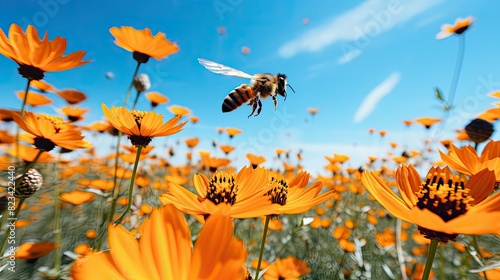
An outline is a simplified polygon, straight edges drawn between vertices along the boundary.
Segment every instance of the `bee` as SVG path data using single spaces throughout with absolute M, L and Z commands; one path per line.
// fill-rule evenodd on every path
M 250 79 L 252 84 L 243 84 L 233 90 L 226 96 L 222 104 L 222 112 L 224 113 L 233 111 L 245 103 L 252 107 L 252 113 L 247 117 L 256 116 L 260 114 L 262 107 L 261 99 L 271 97 L 274 104 L 274 110 L 276 110 L 278 105 L 277 95 L 283 96 L 285 102 L 287 95 L 286 88 L 287 86 L 295 93 L 294 89 L 287 83 L 287 78 L 285 74 L 279 74 L 274 75 L 266 73 L 251 75 L 236 69 L 211 61 L 205 59 L 199 58 L 198 61 L 202 65 L 208 70 L 215 73 L 224 75 Z

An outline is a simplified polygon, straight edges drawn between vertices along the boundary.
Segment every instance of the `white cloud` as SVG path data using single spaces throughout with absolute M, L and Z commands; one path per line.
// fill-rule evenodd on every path
M 347 47 L 351 50 L 365 48 L 373 38 L 396 26 L 409 20 L 443 1 L 444 0 L 393 0 L 389 1 L 383 0 L 367 0 L 352 9 L 332 18 L 320 26 L 309 30 L 305 32 L 297 38 L 283 44 L 278 51 L 279 55 L 286 58 L 296 55 L 302 52 L 317 52 L 332 44 L 339 43 L 351 43 L 354 45 Z
M 337 60 L 338 64 L 344 64 L 349 62 L 361 55 L 362 52 L 361 49 L 355 49 L 346 53 Z
M 398 83 L 401 76 L 399 72 L 393 73 L 386 79 L 369 93 L 362 102 L 355 114 L 353 120 L 355 123 L 359 123 L 371 114 L 376 107 L 380 100 L 391 92 Z

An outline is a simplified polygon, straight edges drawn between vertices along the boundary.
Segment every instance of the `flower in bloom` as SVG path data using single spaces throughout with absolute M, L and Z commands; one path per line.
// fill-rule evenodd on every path
M 415 122 L 420 124 L 424 126 L 426 129 L 430 129 L 431 126 L 441 121 L 441 119 L 437 118 L 426 117 L 416 118 Z
M 83 279 L 93 279 L 97 275 L 103 279 L 149 279 L 153 280 L 166 279 L 243 279 L 245 262 L 247 257 L 247 253 L 242 242 L 233 237 L 234 226 L 231 218 L 225 215 L 222 209 L 216 212 L 206 221 L 199 234 L 193 249 L 188 225 L 182 213 L 170 205 L 153 210 L 149 218 L 144 224 L 140 240 L 135 239 L 132 234 L 119 225 L 115 227 L 110 224 L 108 231 L 109 251 L 91 253 L 78 259 L 73 265 L 71 271 L 71 277 L 76 280 Z
M 441 30 L 436 36 L 436 39 L 443 39 L 448 37 L 454 34 L 459 35 L 466 31 L 474 21 L 474 17 L 468 17 L 464 19 L 459 18 L 456 20 L 454 25 L 446 24 L 442 25 Z
M 38 93 L 29 91 L 27 97 L 26 97 L 26 93 L 22 91 L 18 91 L 20 92 L 17 92 L 17 95 L 20 100 L 24 100 L 26 98 L 26 103 L 31 106 L 35 107 L 37 106 L 41 106 L 51 104 L 54 102 L 49 98 L 47 97 L 43 94 Z
M 495 183 L 495 172 L 484 169 L 473 176 L 467 181 L 462 177 L 453 174 L 449 168 L 432 167 L 423 181 L 414 167 L 405 165 L 399 167 L 396 172 L 396 182 L 401 196 L 396 195 L 384 181 L 372 172 L 363 172 L 362 181 L 367 190 L 371 193 L 373 197 L 393 215 L 401 219 L 418 225 L 420 232 L 427 238 L 445 242 L 449 240 L 455 240 L 458 234 L 475 234 L 500 233 L 500 224 L 491 222 L 500 218 L 500 193 L 487 197 L 492 193 Z
M 470 176 L 478 173 L 485 168 L 495 171 L 496 181 L 500 182 L 500 164 L 500 141 L 490 141 L 484 148 L 480 156 L 478 156 L 475 150 L 472 146 L 465 146 L 461 148 L 458 148 L 454 145 L 450 143 L 449 148 L 449 152 L 446 154 L 440 151 L 442 161 L 455 170 L 463 174 Z
M 174 117 L 164 124 L 162 115 L 155 112 L 139 111 L 136 110 L 130 111 L 122 107 L 112 107 L 109 109 L 102 103 L 102 110 L 111 124 L 117 129 L 127 135 L 133 145 L 138 146 L 147 146 L 151 141 L 153 137 L 166 136 L 178 133 L 182 129 L 186 122 L 177 125 L 180 119 L 180 116 Z
M 164 33 L 158 32 L 154 37 L 148 27 L 143 30 L 137 30 L 132 27 L 126 26 L 119 27 L 121 28 L 115 27 L 110 28 L 110 32 L 115 38 L 115 44 L 133 53 L 134 59 L 140 63 L 145 63 L 152 57 L 159 60 L 178 51 L 179 47 L 174 43 L 167 40 Z
M 25 243 L 21 244 L 15 254 L 15 258 L 17 259 L 24 260 L 28 260 L 37 259 L 45 255 L 46 255 L 52 251 L 56 248 L 55 244 L 51 242 L 38 242 L 36 243 L 32 242 L 28 242 L 30 243 Z
M 88 109 L 76 107 L 67 106 L 62 108 L 61 108 L 60 112 L 65 115 L 66 115 L 69 121 L 70 122 L 74 122 L 79 121 L 83 119 L 83 114 L 85 114 L 88 110 Z
M 241 134 L 243 132 L 240 130 L 235 128 L 231 128 L 229 127 L 225 129 L 231 140 L 235 135 Z
M 171 105 L 173 106 L 169 106 L 168 109 L 171 113 L 177 116 L 182 116 L 180 117 L 191 114 L 191 110 L 188 108 L 182 106 L 176 105 Z
M 61 37 L 57 37 L 53 40 L 49 41 L 47 32 L 45 34 L 43 40 L 41 40 L 35 27 L 28 25 L 25 34 L 20 26 L 16 24 L 12 24 L 9 30 L 9 39 L 0 28 L 0 53 L 16 62 L 19 66 L 18 70 L 20 75 L 30 80 L 41 80 L 44 76 L 44 72 L 62 71 L 74 68 L 85 64 L 91 61 L 82 61 L 86 52 L 79 51 L 63 56 L 66 46 L 66 40 Z
M 68 104 L 72 104 L 73 105 L 79 103 L 87 99 L 86 94 L 82 92 L 77 90 L 71 89 L 66 89 L 64 90 L 56 91 L 57 96 L 58 95 L 65 100 Z
M 271 204 L 270 199 L 264 196 L 268 191 L 265 187 L 267 184 L 267 171 L 263 168 L 252 169 L 251 167 L 243 167 L 236 175 L 232 172 L 220 171 L 216 171 L 210 179 L 202 174 L 195 175 L 193 179 L 196 195 L 185 188 L 174 183 L 169 183 L 170 192 L 163 195 L 160 199 L 165 203 L 171 203 L 184 213 L 207 216 L 212 214 L 217 209 L 217 205 L 222 204 L 226 204 L 230 206 L 227 211 L 230 216 L 234 218 L 249 218 L 272 214 L 277 212 L 277 206 Z
M 333 191 L 329 191 L 322 194 L 319 194 L 322 188 L 323 182 L 317 182 L 308 187 L 309 177 L 310 176 L 308 172 L 302 171 L 297 176 L 287 183 L 280 174 L 274 174 L 270 175 L 270 179 L 267 187 L 268 191 L 266 195 L 269 197 L 273 204 L 278 205 L 277 211 L 273 213 L 277 215 L 284 214 L 297 214 L 305 212 L 317 205 L 327 200 L 333 196 Z
M 310 273 L 310 269 L 306 262 L 300 260 L 292 256 L 282 259 L 277 258 L 275 263 L 271 264 L 263 276 L 263 280 L 270 280 L 293 279 L 299 279 L 299 277 Z
M 15 121 L 19 126 L 21 128 L 27 132 L 27 134 L 21 135 L 20 139 L 24 140 L 34 145 L 40 150 L 47 151 L 51 151 L 56 146 L 67 149 L 72 150 L 84 148 L 90 148 L 91 144 L 83 139 L 84 138 L 76 126 L 69 124 L 64 124 L 62 119 L 58 117 L 45 115 L 43 114 L 37 115 L 31 112 L 26 112 L 24 119 L 17 112 L 13 116 Z
M 150 101 L 152 107 L 155 108 L 157 105 L 166 103 L 170 100 L 168 98 L 160 93 L 156 92 L 149 92 L 145 94 L 146 98 Z

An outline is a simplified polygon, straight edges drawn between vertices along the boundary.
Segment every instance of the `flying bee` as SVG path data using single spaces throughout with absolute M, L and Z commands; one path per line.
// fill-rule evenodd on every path
M 295 93 L 294 89 L 287 83 L 287 78 L 285 74 L 279 74 L 274 75 L 267 73 L 251 75 L 236 69 L 211 61 L 200 58 L 197 60 L 208 70 L 215 73 L 228 76 L 232 76 L 250 79 L 252 84 L 243 84 L 231 91 L 225 98 L 222 104 L 222 113 L 230 112 L 236 109 L 245 103 L 252 107 L 252 113 L 247 117 L 256 116 L 260 114 L 262 107 L 261 99 L 272 97 L 275 111 L 277 108 L 278 102 L 276 96 L 279 95 L 283 96 L 285 101 L 287 96 L 286 87 L 288 86 Z

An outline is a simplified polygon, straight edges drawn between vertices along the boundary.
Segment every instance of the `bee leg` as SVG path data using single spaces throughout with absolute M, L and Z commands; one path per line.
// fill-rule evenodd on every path
M 272 97 L 274 105 L 274 111 L 276 111 L 278 105 L 278 101 L 277 100 L 276 95 L 273 95 Z
M 258 99 L 259 102 L 257 102 L 257 100 L 256 99 L 252 99 L 249 103 L 250 104 L 247 104 L 252 106 L 252 111 L 250 115 L 247 117 L 249 118 L 253 115 L 257 108 L 258 104 L 259 103 L 260 103 L 260 99 L 259 101 Z
M 257 114 L 254 116 L 258 116 L 260 113 L 262 109 L 262 103 L 259 98 L 258 103 L 258 107 Z

